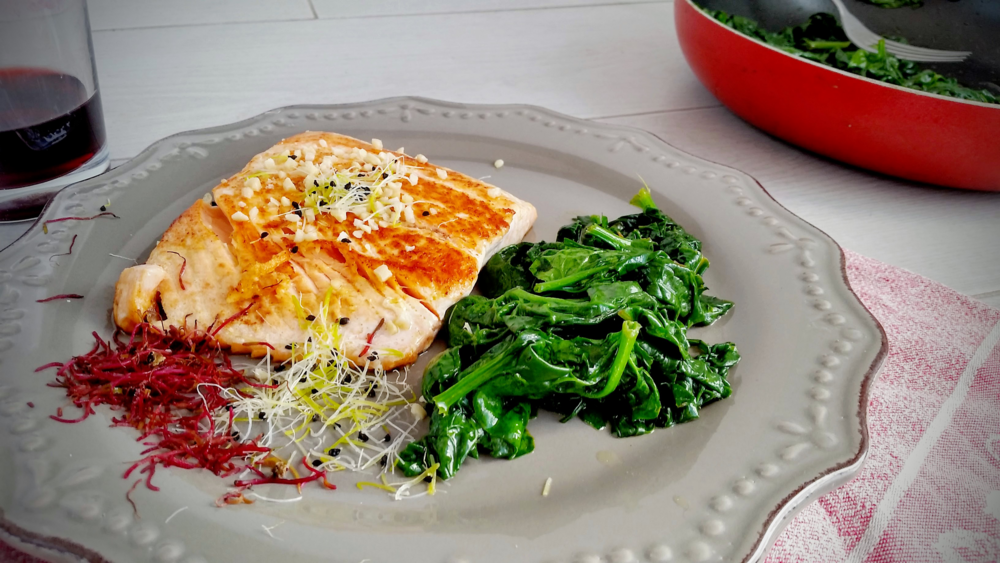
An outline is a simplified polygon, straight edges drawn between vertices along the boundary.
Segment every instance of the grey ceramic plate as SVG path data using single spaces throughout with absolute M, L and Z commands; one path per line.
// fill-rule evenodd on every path
M 47 235 L 38 223 L 0 258 L 0 528 L 35 545 L 112 561 L 314 561 L 445 563 L 695 561 L 757 559 L 798 506 L 851 477 L 863 460 L 867 442 L 864 420 L 867 388 L 885 353 L 883 333 L 845 283 L 842 252 L 833 241 L 777 204 L 747 175 L 685 154 L 642 131 L 588 122 L 525 106 L 468 106 L 417 99 L 393 99 L 349 106 L 305 106 L 276 110 L 243 122 L 166 138 L 115 170 L 62 191 L 48 207 L 41 220 L 93 214 L 109 199 L 120 220 L 50 223 Z M 120 474 L 140 452 L 133 430 L 109 428 L 108 410 L 76 426 L 60 424 L 46 418 L 66 402 L 61 390 L 45 387 L 52 373 L 34 374 L 34 367 L 88 350 L 93 330 L 110 335 L 109 309 L 117 276 L 130 262 L 109 254 L 142 259 L 177 214 L 256 154 L 283 137 L 308 129 L 331 130 L 365 139 L 373 137 L 496 184 L 536 204 L 540 216 L 528 240 L 550 239 L 574 215 L 601 212 L 613 217 L 633 211 L 627 203 L 645 178 L 662 208 L 702 240 L 712 266 L 705 277 L 714 294 L 736 301 L 734 313 L 701 333 L 709 341 L 735 341 L 745 358 L 733 372 L 733 397 L 705 408 L 701 420 L 643 437 L 619 440 L 576 421 L 565 425 L 546 415 L 533 423 L 537 452 L 513 462 L 473 461 L 436 496 L 397 502 L 354 486 L 338 473 L 339 491 L 308 489 L 302 502 L 217 509 L 213 504 L 227 483 L 212 476 L 178 469 L 157 472 L 160 494 L 139 488 L 134 495 L 142 519 L 136 519 L 124 496 L 129 484 Z M 83 293 L 84 300 L 36 303 L 37 299 L 61 293 Z M 551 496 L 539 495 L 547 477 L 553 477 Z M 67 250 L 77 235 L 72 255 L 50 258 Z M 491 165 L 499 157 L 507 164 L 498 170 Z

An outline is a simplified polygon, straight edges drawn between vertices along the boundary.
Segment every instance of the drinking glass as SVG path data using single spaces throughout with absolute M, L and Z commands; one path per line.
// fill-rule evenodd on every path
M 87 9 L 85 0 L 0 0 L 0 221 L 24 220 L 37 216 L 46 202 L 61 187 L 99 174 L 108 168 L 109 160 Z

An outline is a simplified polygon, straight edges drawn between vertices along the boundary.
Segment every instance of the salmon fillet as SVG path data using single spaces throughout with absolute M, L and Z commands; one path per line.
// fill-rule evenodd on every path
M 326 299 L 328 322 L 339 322 L 341 344 L 348 358 L 361 365 L 370 360 L 388 369 L 412 363 L 433 340 L 447 308 L 470 293 L 485 262 L 499 249 L 522 239 L 538 215 L 532 205 L 496 187 L 398 151 L 389 151 L 350 137 L 324 132 L 307 132 L 288 138 L 253 158 L 242 171 L 221 182 L 207 198 L 198 201 L 173 221 L 144 264 L 123 270 L 116 287 L 113 314 L 116 324 L 127 332 L 145 320 L 181 327 L 213 327 L 220 342 L 235 352 L 261 356 L 269 351 L 278 361 L 290 357 L 293 344 L 304 342 Z M 366 343 L 372 333 L 371 353 Z

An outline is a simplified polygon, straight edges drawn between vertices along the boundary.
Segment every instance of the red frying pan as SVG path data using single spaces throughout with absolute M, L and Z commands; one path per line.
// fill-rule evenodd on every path
M 731 111 L 760 129 L 806 149 L 860 167 L 916 181 L 964 189 L 1000 191 L 1000 105 L 973 102 L 926 93 L 865 78 L 780 51 L 726 27 L 701 11 L 689 0 L 674 1 L 677 31 L 682 51 L 699 80 Z

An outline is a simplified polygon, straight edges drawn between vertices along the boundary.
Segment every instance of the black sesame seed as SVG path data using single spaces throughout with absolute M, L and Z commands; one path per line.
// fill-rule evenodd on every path
M 261 239 L 266 238 L 268 237 L 269 233 L 265 231 L 260 233 L 260 237 Z
M 381 467 L 386 467 L 387 463 L 387 456 L 384 455 L 380 460 L 379 464 L 380 464 Z
M 303 213 L 300 208 L 294 212 L 298 217 L 302 218 L 303 217 Z
M 301 383 L 305 383 L 307 382 L 307 378 L 305 377 L 301 377 L 299 381 Z
M 387 433 L 383 439 L 383 442 L 386 443 L 391 442 L 391 436 Z
M 332 457 L 338 457 L 341 452 L 340 448 L 331 448 L 328 452 L 328 454 Z
M 344 186 L 345 188 L 345 189 L 349 190 L 352 188 L 352 184 L 353 183 L 349 182 Z
M 342 326 L 347 325 L 350 321 L 349 317 L 343 317 L 339 319 L 339 324 Z
M 344 383 L 349 384 L 352 382 L 352 377 L 350 374 L 346 374 L 344 378 Z
M 306 317 L 306 320 L 311 322 L 312 321 L 316 320 L 316 316 L 311 314 Z
M 425 210 L 425 211 L 422 212 L 422 216 L 429 216 L 430 214 L 430 212 Z
M 294 202 L 291 202 L 294 209 L 299 209 L 300 207 L 300 205 L 296 202 L 292 201 Z
M 362 442 L 368 442 L 369 438 L 368 435 L 362 432 L 358 432 L 358 439 Z
M 297 253 L 298 251 L 298 246 L 294 246 L 290 249 L 291 253 Z
M 350 240 L 345 238 L 346 239 L 341 239 L 340 243 L 341 242 L 346 244 L 350 244 L 351 241 Z
M 296 155 L 292 154 L 293 155 L 289 155 L 288 158 L 293 160 L 297 160 L 298 157 Z
M 284 348 L 287 350 L 292 350 L 293 348 L 294 347 L 290 344 L 286 344 Z
M 217 206 L 217 203 L 213 200 L 210 205 L 213 207 Z
M 382 179 L 387 179 L 389 175 L 385 172 L 383 172 L 382 177 Z
M 375 353 L 371 354 L 367 357 L 368 360 L 373 362 L 377 360 L 378 358 L 377 354 L 373 354 Z
M 368 394 L 368 397 L 371 398 L 375 398 L 376 396 L 376 391 L 374 390 L 370 390 Z
M 100 208 L 100 211 L 104 212 L 108 210 L 107 209 L 106 205 L 102 205 Z
M 341 427 L 340 423 L 334 423 L 335 427 L 339 429 L 340 427 L 341 429 Z
M 315 187 L 319 187 L 319 183 L 318 180 L 314 180 L 314 185 Z
M 225 407 L 227 411 L 232 411 L 233 409 L 233 405 L 231 404 L 227 404 Z
M 311 395 L 312 394 L 317 394 L 318 392 L 318 390 L 314 388 L 310 390 Z
M 316 422 L 319 421 L 319 415 L 317 414 L 313 414 L 311 420 L 312 422 Z
M 240 435 L 239 432 L 235 431 L 234 430 L 231 434 L 231 435 L 233 439 L 238 441 L 240 439 Z
M 263 411 L 258 414 L 258 418 L 262 420 L 266 419 L 266 415 Z
M 275 369 L 275 371 L 280 372 L 285 371 L 287 370 L 289 366 L 285 364 L 279 364 Z M 285 349 L 291 349 L 289 348 L 285 347 L 287 348 Z
M 423 478 L 424 482 L 431 483 L 433 480 L 431 476 L 429 475 L 428 475 Z
M 322 461 L 319 459 L 315 459 L 310 463 L 314 466 L 312 467 L 317 467 L 321 465 L 322 465 Z

